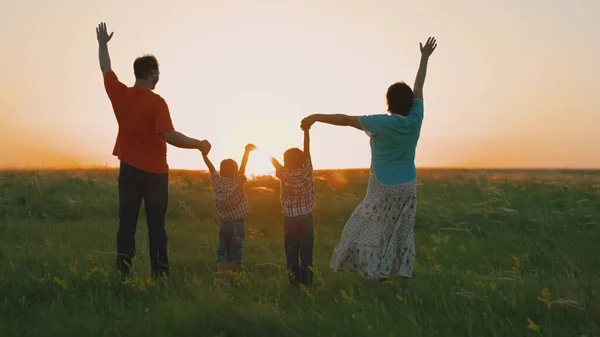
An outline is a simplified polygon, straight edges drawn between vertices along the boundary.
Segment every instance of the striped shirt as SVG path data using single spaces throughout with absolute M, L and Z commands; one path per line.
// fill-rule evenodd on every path
M 281 185 L 281 194 L 280 198 L 283 212 L 286 217 L 291 217 L 309 214 L 315 209 L 316 205 L 314 193 L 313 174 L 313 167 L 310 157 L 308 157 L 302 168 L 292 169 L 281 168 L 276 172 L 276 176 L 280 179 Z
M 244 186 L 247 180 L 245 176 L 241 176 L 237 178 L 232 178 L 220 177 L 215 171 L 211 175 L 215 196 L 215 208 L 214 215 L 217 220 L 221 222 L 231 222 L 237 220 L 241 220 L 249 214 L 250 208 L 244 188 Z

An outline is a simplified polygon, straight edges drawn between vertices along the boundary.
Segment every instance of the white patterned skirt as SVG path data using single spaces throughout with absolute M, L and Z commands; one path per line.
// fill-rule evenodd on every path
M 372 171 L 365 198 L 356 208 L 345 225 L 339 242 L 334 251 L 330 266 L 335 271 L 347 270 L 361 274 L 365 278 L 388 278 L 398 275 L 411 278 L 415 259 L 414 234 L 414 229 L 417 201 L 416 179 L 399 185 L 382 185 Z

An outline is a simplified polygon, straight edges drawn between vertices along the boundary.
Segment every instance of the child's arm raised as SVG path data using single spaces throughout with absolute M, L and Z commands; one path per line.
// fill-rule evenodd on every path
M 305 128 L 304 131 L 304 151 L 306 161 L 311 159 L 310 148 L 310 128 Z
M 238 177 L 245 177 L 245 172 L 250 152 L 256 149 L 256 146 L 252 144 L 247 144 L 249 145 L 246 145 L 244 154 L 241 163 L 238 175 Z
M 283 166 L 273 157 L 271 157 L 271 162 L 272 164 L 275 168 L 276 172 L 276 176 L 279 177 L 279 174 L 283 168 Z
M 278 160 L 273 157 L 271 157 L 271 162 L 273 166 L 274 166 L 276 170 L 279 170 L 283 168 L 283 167 L 279 162 Z
M 216 170 L 214 166 L 208 157 L 208 154 L 205 154 L 203 151 L 202 155 L 203 159 L 209 170 L 211 174 L 217 174 Z

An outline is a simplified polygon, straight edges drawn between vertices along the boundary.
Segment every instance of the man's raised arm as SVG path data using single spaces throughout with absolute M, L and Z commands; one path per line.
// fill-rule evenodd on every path
M 419 68 L 416 77 L 413 90 L 413 94 L 415 99 L 423 100 L 423 88 L 425 80 L 427 70 L 427 66 L 428 62 L 430 56 L 437 47 L 436 39 L 432 37 L 429 37 L 424 47 L 420 42 L 421 58 Z
M 111 39 L 113 35 L 113 32 L 110 33 L 110 36 L 107 32 L 106 23 L 102 22 L 97 26 L 96 31 L 99 48 L 98 57 L 99 55 L 99 62 L 102 73 L 105 75 L 111 70 L 111 62 L 109 53 L 108 48 L 108 43 Z

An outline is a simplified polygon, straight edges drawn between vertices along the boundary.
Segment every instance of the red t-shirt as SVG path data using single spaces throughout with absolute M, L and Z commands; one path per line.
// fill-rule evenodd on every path
M 121 83 L 114 72 L 110 71 L 104 77 L 105 88 L 112 105 L 119 128 L 113 152 L 121 161 L 142 170 L 153 173 L 167 173 L 169 169 L 167 162 L 167 149 L 165 140 L 161 137 L 161 133 L 174 130 L 168 106 L 163 98 L 151 90 L 137 87 L 128 87 Z

